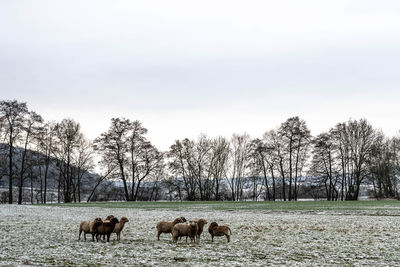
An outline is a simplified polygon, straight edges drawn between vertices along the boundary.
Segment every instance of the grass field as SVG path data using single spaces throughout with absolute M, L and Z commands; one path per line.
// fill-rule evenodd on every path
M 0 230 L 3 236 L 0 240 L 0 265 L 97 265 L 170 266 L 171 264 L 185 266 L 263 266 L 267 265 L 362 266 L 396 266 L 400 261 L 400 201 L 372 201 L 338 202 L 313 201 L 311 202 L 133 202 L 128 202 L 33 205 L 0 205 Z M 206 229 L 199 244 L 192 244 L 181 241 L 177 244 L 171 243 L 171 235 L 163 234 L 160 242 L 156 240 L 155 224 L 161 220 L 170 220 L 179 216 L 184 216 L 188 219 L 206 218 L 209 223 L 215 221 L 221 224 L 229 224 L 233 233 L 231 243 L 227 244 L 225 238 L 217 238 L 213 244 Z M 120 217 L 125 215 L 130 219 L 119 242 L 113 234 L 111 243 L 78 240 L 78 229 L 80 221 L 92 219 L 99 216 L 104 217 L 110 214 Z
M 234 202 L 230 201 L 222 202 L 211 201 L 175 202 L 95 202 L 83 203 L 49 204 L 46 206 L 71 207 L 77 207 L 86 208 L 90 207 L 113 208 L 146 209 L 144 210 L 159 209 L 169 209 L 176 210 L 195 209 L 218 210 L 224 211 L 235 210 L 254 210 L 267 212 L 302 211 L 366 211 L 370 212 L 373 211 L 385 213 L 391 211 L 390 214 L 397 210 L 400 212 L 400 201 L 394 200 L 381 200 L 379 201 L 307 201 L 285 202 L 281 201 L 273 202 L 254 202 L 250 201 Z

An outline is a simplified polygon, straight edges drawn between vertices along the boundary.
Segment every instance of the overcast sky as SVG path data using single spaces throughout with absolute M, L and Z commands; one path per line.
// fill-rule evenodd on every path
M 195 138 L 202 132 L 212 136 L 246 132 L 255 137 L 278 125 L 289 117 L 297 115 L 304 119 L 314 135 L 350 118 L 365 118 L 389 135 L 394 135 L 400 128 L 400 1 L 335 0 L 329 1 L 216 1 L 148 1 L 17 1 L 0 1 L 0 87 L 1 99 L 14 99 L 27 102 L 30 109 L 37 111 L 47 120 L 59 120 L 68 117 L 80 122 L 87 137 L 94 138 L 108 128 L 112 117 L 119 116 L 141 121 L 149 131 L 148 137 L 159 149 L 166 150 L 176 139 Z

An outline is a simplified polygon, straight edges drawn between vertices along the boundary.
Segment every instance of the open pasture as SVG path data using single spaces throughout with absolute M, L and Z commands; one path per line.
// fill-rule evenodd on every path
M 400 201 L 379 201 L 333 202 L 317 201 L 315 202 L 275 202 L 182 202 L 95 203 L 31 206 L 3 205 L 0 209 L 0 265 L 94 265 L 105 264 L 110 265 L 167 266 L 173 264 L 215 266 L 226 265 L 241 266 L 290 265 L 346 265 L 350 266 L 371 265 L 397 265 L 400 261 Z M 96 217 L 105 218 L 109 213 L 119 217 L 125 216 L 130 219 L 122 233 L 120 241 L 116 241 L 116 234 L 111 235 L 111 243 L 91 241 L 91 235 L 87 235 L 88 240 L 78 240 L 79 223 L 84 220 L 92 220 Z M 172 243 L 170 234 L 161 234 L 161 240 L 157 242 L 155 225 L 162 220 L 170 221 L 179 216 L 185 216 L 188 220 L 205 218 L 208 222 L 198 244 L 185 243 L 184 238 L 176 244 Z M 225 237 L 216 237 L 213 244 L 207 229 L 212 220 L 221 225 L 229 224 L 233 232 L 231 243 L 227 243 Z

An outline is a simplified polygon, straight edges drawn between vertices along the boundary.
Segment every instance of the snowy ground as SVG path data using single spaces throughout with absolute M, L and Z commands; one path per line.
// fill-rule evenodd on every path
M 367 211 L 329 211 L 323 212 L 301 211 L 269 212 L 259 210 L 247 211 L 218 211 L 205 208 L 188 208 L 184 211 L 175 209 L 128 209 L 122 208 L 114 209 L 94 207 L 61 207 L 2 205 L 0 209 L 0 265 L 99 265 L 97 264 L 152 266 L 168 266 L 172 264 L 198 266 L 254 266 L 277 265 L 378 265 L 382 266 L 397 265 L 400 261 L 400 215 L 397 209 L 384 212 Z M 176 244 L 171 243 L 171 235 L 164 234 L 161 241 L 157 241 L 155 227 L 157 221 L 170 220 L 179 216 L 184 216 L 188 219 L 206 218 L 208 222 L 216 221 L 220 224 L 229 224 L 233 230 L 232 242 L 227 245 L 225 237 L 218 237 L 213 244 L 206 229 L 199 244 L 192 244 L 181 241 Z M 130 221 L 122 233 L 121 241 L 116 241 L 115 233 L 110 243 L 89 241 L 78 240 L 79 221 L 92 219 L 96 217 L 104 217 L 110 214 L 128 217 Z

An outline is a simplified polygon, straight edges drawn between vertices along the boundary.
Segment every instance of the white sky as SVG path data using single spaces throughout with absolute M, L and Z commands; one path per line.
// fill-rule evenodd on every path
M 121 116 L 140 121 L 149 129 L 148 137 L 159 148 L 166 151 L 176 138 L 195 138 L 202 132 L 212 136 L 246 132 L 255 137 L 278 125 L 289 117 L 297 115 L 305 119 L 314 135 L 350 118 L 365 118 L 389 135 L 394 135 L 399 129 L 400 101 L 400 1 L 337 1 L 215 1 L 70 1 L 9 1 L 0 1 L 0 87 L 1 99 L 15 99 L 28 102 L 29 108 L 39 112 L 46 120 L 59 120 L 70 117 L 81 123 L 84 133 L 92 139 L 108 128 L 112 117 Z

